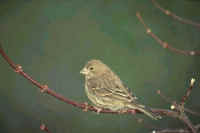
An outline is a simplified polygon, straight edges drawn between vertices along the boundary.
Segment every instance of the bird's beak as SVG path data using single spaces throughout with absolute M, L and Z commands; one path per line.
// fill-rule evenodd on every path
M 86 75 L 90 72 L 85 68 L 83 68 L 80 72 L 81 74 Z

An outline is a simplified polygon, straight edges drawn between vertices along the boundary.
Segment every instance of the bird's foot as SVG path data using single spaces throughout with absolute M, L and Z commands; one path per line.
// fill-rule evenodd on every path
M 127 112 L 127 110 L 123 110 L 125 109 L 117 111 L 119 114 L 123 114 Z
M 85 102 L 84 104 L 85 108 L 84 106 L 83 110 L 85 112 L 89 111 L 88 110 L 88 106 L 89 106 L 87 102 Z
M 100 114 L 100 113 L 102 110 L 103 109 L 96 106 L 93 107 L 96 109 L 96 113 L 99 114 Z

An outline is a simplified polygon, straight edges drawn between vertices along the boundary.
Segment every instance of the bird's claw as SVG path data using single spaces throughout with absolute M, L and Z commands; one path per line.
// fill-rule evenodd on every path
M 94 106 L 94 107 L 96 110 L 97 114 L 101 114 L 99 113 L 103 110 L 101 108 Z
M 87 112 L 88 110 L 88 103 L 86 102 L 83 104 L 85 105 L 83 109 L 84 112 Z

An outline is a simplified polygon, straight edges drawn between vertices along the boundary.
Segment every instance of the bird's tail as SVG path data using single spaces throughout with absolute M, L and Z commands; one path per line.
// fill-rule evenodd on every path
M 143 105 L 138 104 L 134 103 L 130 103 L 126 106 L 131 109 L 135 109 L 141 111 L 141 112 L 155 120 L 161 119 L 161 116 L 156 114 L 152 112 L 150 108 L 146 107 Z

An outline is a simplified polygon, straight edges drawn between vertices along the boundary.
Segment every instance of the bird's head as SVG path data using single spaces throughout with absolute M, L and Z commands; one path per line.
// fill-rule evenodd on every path
M 107 66 L 99 60 L 97 60 L 93 59 L 93 60 L 88 61 L 86 65 L 85 64 L 84 68 L 79 72 L 84 75 L 88 78 L 93 78 L 98 77 L 105 73 L 105 72 L 109 71 L 109 70 L 108 66 Z

